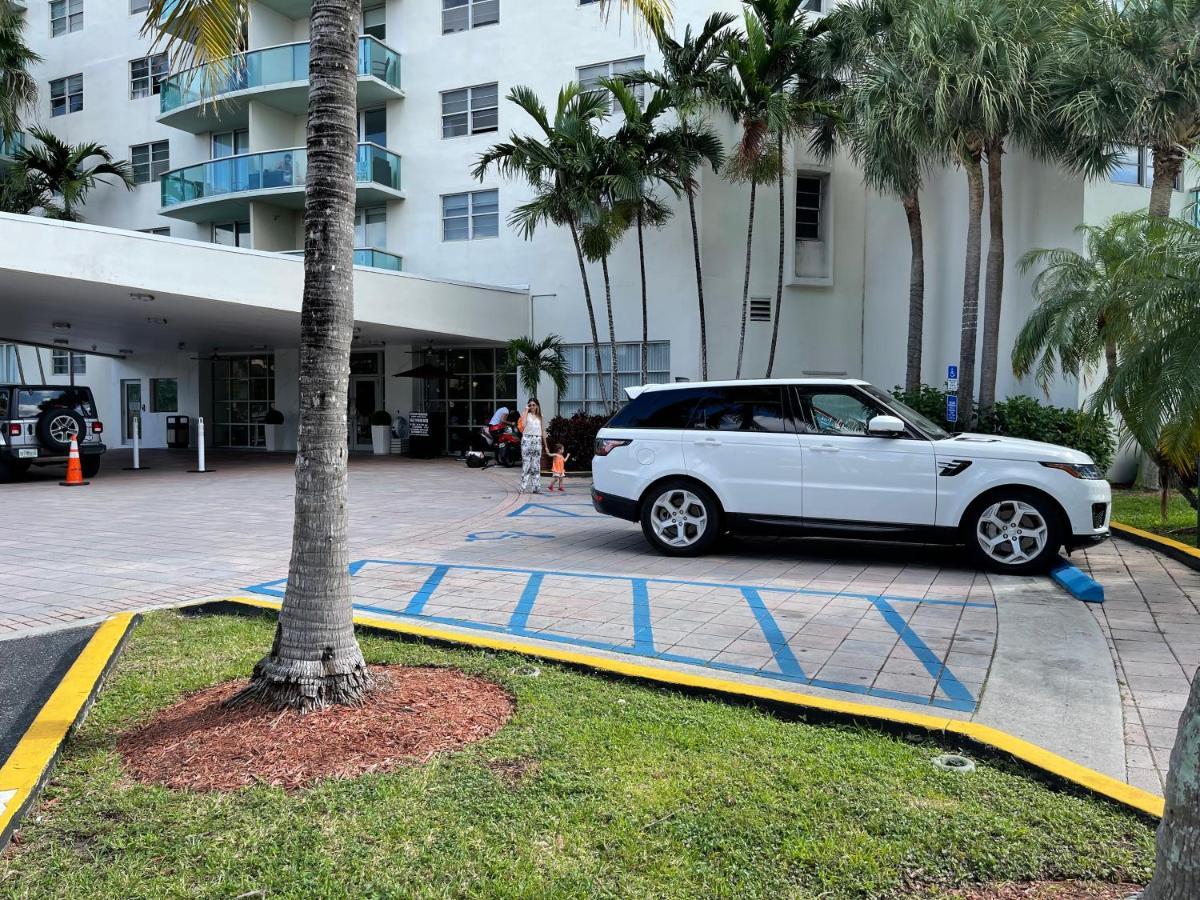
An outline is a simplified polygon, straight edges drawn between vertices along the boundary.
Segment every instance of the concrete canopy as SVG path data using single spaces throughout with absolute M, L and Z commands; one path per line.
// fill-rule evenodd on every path
M 204 353 L 298 346 L 303 267 L 301 258 L 75 223 L 0 213 L 0 340 L 116 356 L 184 350 Z M 529 317 L 529 295 L 526 289 L 491 287 L 355 268 L 355 306 L 359 342 L 398 344 L 496 344 L 525 331 Z

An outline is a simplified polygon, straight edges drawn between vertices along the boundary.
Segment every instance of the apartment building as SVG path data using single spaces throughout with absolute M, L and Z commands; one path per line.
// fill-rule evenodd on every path
M 217 445 L 258 446 L 264 441 L 257 422 L 268 406 L 294 411 L 302 219 L 309 3 L 304 0 L 251 0 L 246 52 L 226 68 L 213 96 L 201 71 L 176 71 L 142 32 L 145 0 L 27 0 L 27 37 L 43 59 L 35 72 L 42 89 L 34 121 L 70 141 L 96 140 L 134 165 L 136 188 L 103 187 L 91 193 L 79 227 L 43 227 L 30 242 L 45 251 L 36 265 L 1 237 L 6 228 L 21 243 L 30 223 L 0 221 L 0 287 L 30 286 L 22 333 L 0 333 L 0 338 L 108 356 L 87 379 L 111 417 L 142 416 L 148 443 L 160 440 L 151 399 L 158 381 L 175 379 L 175 410 L 205 417 Z M 593 0 L 365 0 L 359 41 L 356 257 L 359 331 L 349 421 L 365 447 L 364 417 L 373 408 L 434 411 L 450 434 L 485 420 L 497 404 L 517 400 L 515 378 L 499 371 L 498 347 L 513 335 L 558 333 L 569 346 L 570 386 L 561 397 L 548 388 L 542 400 L 562 413 L 598 408 L 601 381 L 585 348 L 591 336 L 570 235 L 549 227 L 528 241 L 506 224 L 511 211 L 529 197 L 526 185 L 490 175 L 476 182 L 469 170 L 491 143 L 536 125 L 504 97 L 517 85 L 528 85 L 551 107 L 561 85 L 658 64 L 654 44 L 627 21 L 603 20 Z M 784 290 L 775 375 L 857 375 L 889 387 L 903 379 L 909 255 L 907 228 L 899 202 L 867 190 L 851 160 L 816 161 L 800 142 L 787 149 Z M 1085 183 L 1013 152 L 1006 168 L 1008 265 L 1001 340 L 1007 348 L 1031 307 L 1030 279 L 1016 267 L 1022 251 L 1037 246 L 1080 246 L 1075 226 L 1148 203 L 1148 159 L 1135 148 L 1111 181 Z M 705 170 L 697 210 L 703 249 L 710 377 L 732 377 L 737 362 L 749 189 Z M 650 380 L 695 379 L 700 373 L 696 287 L 686 206 L 665 227 L 647 232 Z M 958 351 L 966 209 L 965 176 L 952 168 L 931 179 L 923 197 L 927 263 L 924 379 L 937 385 Z M 774 189 L 758 191 L 744 376 L 763 374 L 772 329 L 779 233 Z M 641 290 L 634 237 L 624 239 L 610 263 L 620 376 L 625 385 L 640 380 Z M 698 25 L 714 10 L 741 11 L 736 0 L 676 0 L 676 26 Z M 442 365 L 451 377 L 430 382 L 391 377 L 423 360 Z M 99 282 L 115 289 L 110 314 L 82 328 Z M 1055 403 L 1077 403 L 1081 387 L 1063 382 L 1052 391 Z M 1033 392 L 1002 367 L 999 394 Z M 603 305 L 604 284 L 598 267 L 588 272 L 594 298 Z M 55 334 L 49 309 L 80 320 Z M 716 113 L 713 122 L 733 145 L 736 125 Z M 182 313 L 161 314 L 169 293 Z M 454 316 L 427 308 L 441 301 L 453 305 Z M 76 245 L 106 258 L 81 257 Z

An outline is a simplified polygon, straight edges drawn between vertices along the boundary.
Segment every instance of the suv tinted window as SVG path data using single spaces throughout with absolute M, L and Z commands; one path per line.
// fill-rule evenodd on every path
M 729 431 L 774 432 L 791 432 L 795 430 L 785 408 L 783 390 L 774 386 L 740 386 L 707 390 L 696 406 L 691 425 L 695 429 Z
M 815 431 L 824 435 L 853 436 L 866 436 L 869 421 L 879 415 L 892 415 L 891 411 L 854 391 L 815 389 L 801 392 L 801 404 L 805 418 Z
M 617 412 L 609 422 L 607 427 L 625 428 L 681 429 L 686 428 L 701 389 L 646 390 Z
M 9 390 L 4 388 L 0 388 L 0 418 L 4 418 L 8 416 L 9 402 Z
M 17 413 L 15 418 L 22 419 L 36 418 L 44 410 L 52 408 L 68 408 L 87 418 L 96 418 L 90 390 L 86 388 L 17 389 Z

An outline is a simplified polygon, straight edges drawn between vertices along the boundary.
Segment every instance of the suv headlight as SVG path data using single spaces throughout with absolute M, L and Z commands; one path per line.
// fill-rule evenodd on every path
M 1055 462 L 1041 462 L 1041 466 L 1061 470 L 1076 478 L 1088 480 L 1102 480 L 1104 475 L 1094 463 L 1078 464 Z

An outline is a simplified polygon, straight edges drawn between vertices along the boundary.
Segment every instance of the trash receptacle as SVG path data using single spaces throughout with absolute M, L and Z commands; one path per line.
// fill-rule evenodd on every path
M 166 430 L 167 444 L 170 449 L 188 449 L 190 442 L 190 416 L 168 416 L 166 420 Z

